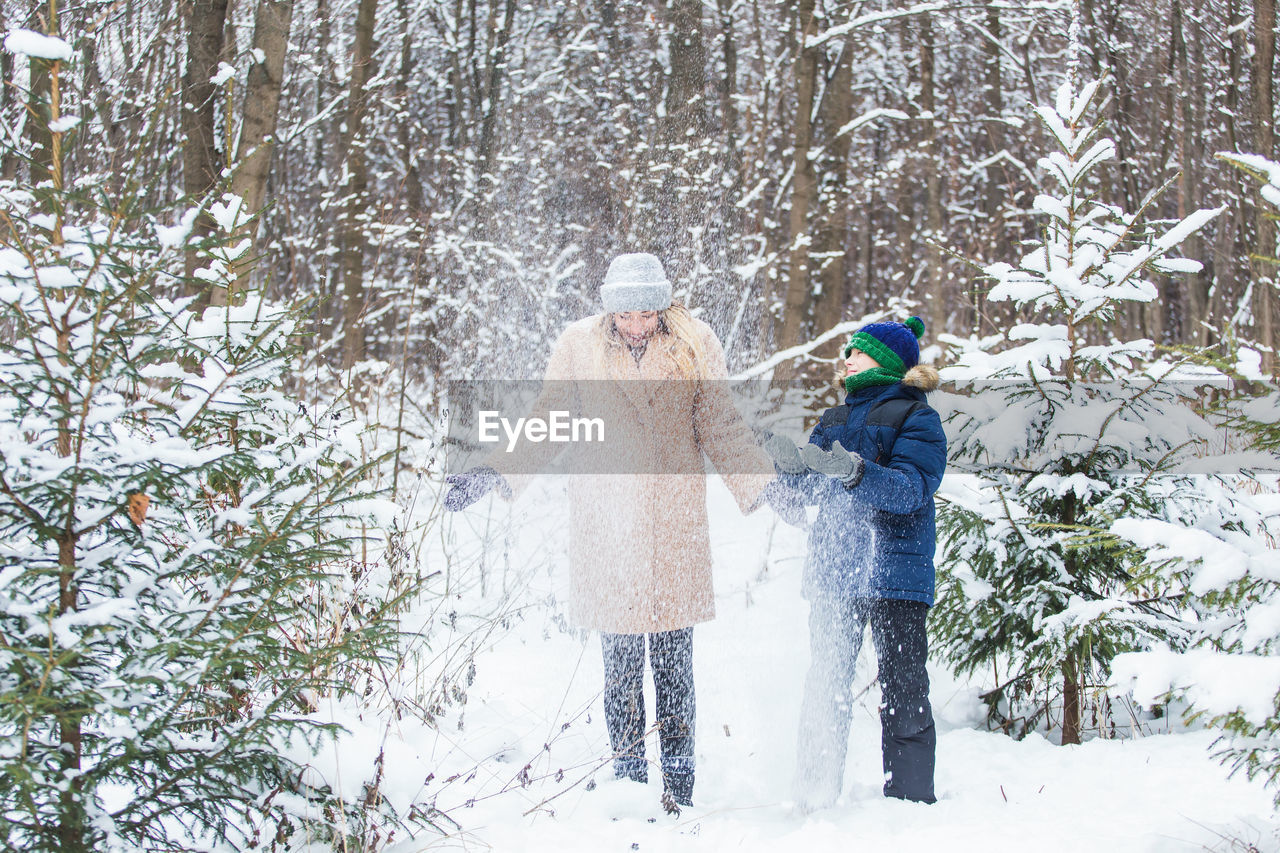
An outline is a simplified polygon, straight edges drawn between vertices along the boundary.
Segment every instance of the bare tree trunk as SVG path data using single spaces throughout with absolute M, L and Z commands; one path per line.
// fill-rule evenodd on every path
M 766 76 L 763 80 L 752 127 L 753 146 L 750 156 L 744 157 L 744 185 L 754 187 L 764 172 L 764 153 L 770 137 L 770 109 L 774 96 L 771 77 Z M 765 43 L 765 35 L 760 13 L 760 0 L 751 0 L 752 32 L 755 49 L 755 64 L 758 69 L 766 67 L 768 59 Z M 766 241 L 771 247 L 777 242 L 777 229 L 765 229 L 764 224 L 765 204 L 756 204 L 755 208 L 754 229 L 765 234 Z M 766 340 L 771 329 L 767 326 L 768 312 L 762 318 L 766 323 L 761 338 Z
M 1069 650 L 1062 664 L 1063 684 L 1063 715 L 1061 745 L 1080 744 L 1081 704 L 1079 665 L 1075 650 Z
M 414 74 L 414 64 L 412 54 L 412 40 L 408 0 L 397 0 L 397 11 L 400 21 L 401 55 L 396 89 L 400 120 L 398 131 L 404 170 L 404 191 L 405 207 L 410 215 L 416 215 L 422 206 L 423 198 L 421 178 L 415 154 L 418 147 L 412 131 L 415 112 L 410 108 L 411 91 L 410 82 Z
M 1063 681 L 1063 715 L 1061 745 L 1080 744 L 1080 727 L 1082 716 L 1082 699 L 1080 691 L 1080 661 L 1077 647 L 1068 644 L 1061 666 Z M 1075 494 L 1067 494 L 1064 498 L 1060 519 L 1064 525 L 1075 525 L 1079 514 Z M 1062 558 L 1067 578 L 1073 580 L 1079 576 L 1078 562 L 1079 552 L 1067 549 Z M 1074 345 L 1073 353 L 1064 366 L 1068 383 L 1074 380 Z M 1068 321 L 1068 340 L 1075 341 L 1073 324 Z
M 701 194 L 690 193 L 687 189 L 695 185 L 692 175 L 702 170 L 708 127 L 706 106 L 707 80 L 707 54 L 704 41 L 701 0 L 665 0 L 664 27 L 669 36 L 669 72 L 665 81 L 664 116 L 658 120 L 656 162 L 662 166 L 661 189 L 652 228 L 652 239 L 658 244 L 659 250 L 668 255 L 686 243 L 690 225 L 701 225 L 705 199 Z
M 744 138 L 738 100 L 739 48 L 735 24 L 737 0 L 717 0 L 716 8 L 719 18 L 723 72 L 718 85 L 722 116 L 721 137 L 717 152 L 717 162 L 726 178 L 721 180 L 717 196 L 719 202 L 713 214 L 708 206 L 706 215 L 711 219 L 708 230 L 713 242 L 708 245 L 714 265 L 722 269 L 736 266 L 747 258 L 742 235 L 750 233 L 746 224 L 747 211 L 737 206 L 745 191 Z M 751 286 L 747 284 L 742 294 L 727 292 L 730 299 L 722 310 L 726 320 L 733 318 L 731 327 L 736 335 L 742 314 L 746 310 Z M 730 359 L 737 355 L 736 351 L 729 354 Z
M 810 157 L 813 135 L 813 114 L 818 64 L 818 48 L 808 44 L 816 33 L 815 0 L 796 0 L 796 22 L 798 26 L 798 52 L 794 70 L 796 91 L 796 103 L 792 130 L 793 170 L 788 233 L 790 242 L 788 272 L 780 331 L 775 338 L 775 348 L 782 349 L 798 344 L 809 312 L 812 288 L 810 262 L 810 237 L 808 231 L 808 217 L 817 193 L 815 169 Z M 774 373 L 781 381 L 794 375 L 780 369 Z
M 909 275 L 915 256 L 915 241 L 919 232 L 916 211 L 920 179 L 918 163 L 920 140 L 920 123 L 913 122 L 904 125 L 903 130 L 889 145 L 905 149 L 898 172 L 893 215 L 893 244 L 895 273 Z M 918 62 L 907 62 L 903 109 L 913 116 L 918 115 L 919 105 L 912 100 L 911 94 L 920 83 Z M 904 18 L 899 21 L 898 31 L 899 47 L 904 57 L 910 56 L 913 47 L 918 47 L 918 40 L 908 19 Z M 903 282 L 895 281 L 894 286 L 901 287 Z M 882 280 L 892 277 L 882 276 Z
M 221 171 L 217 148 L 216 101 L 220 89 L 210 80 L 216 75 L 223 48 L 227 0 L 191 0 L 187 36 L 187 66 L 184 74 L 181 114 L 181 125 L 183 140 L 183 189 L 189 203 L 198 204 L 218 183 Z M 193 225 L 193 241 L 212 232 L 214 225 L 209 215 L 201 215 Z M 198 253 L 194 246 L 187 249 L 185 255 L 185 274 L 190 282 L 198 265 Z M 209 298 L 208 288 L 200 287 L 202 297 Z
M 447 40 L 446 52 L 449 58 L 449 84 L 446 96 L 446 103 L 448 111 L 448 143 L 451 148 L 459 149 L 465 146 L 468 138 L 466 120 L 465 99 L 465 74 L 463 68 L 463 59 L 459 37 L 462 25 L 463 0 L 454 0 L 453 19 L 454 36 Z M 476 0 L 470 0 L 473 8 Z
M 1247 52 L 1246 35 L 1237 5 L 1240 0 L 1226 0 L 1226 19 L 1230 36 L 1226 43 L 1227 74 L 1229 80 L 1241 80 L 1243 73 L 1243 58 Z M 1236 134 L 1235 124 L 1239 119 L 1239 92 L 1237 86 L 1226 86 L 1224 96 L 1229 119 L 1224 122 L 1229 149 L 1236 151 L 1242 150 Z
M 881 177 L 884 172 L 884 138 L 887 132 L 882 128 L 877 128 L 873 140 L 872 174 L 877 179 L 869 186 L 870 196 L 869 202 L 860 206 L 863 217 L 863 232 L 860 236 L 859 258 L 862 282 L 862 286 L 858 292 L 861 312 L 865 313 L 871 301 L 871 293 L 875 276 L 876 238 L 880 224 L 879 209 L 888 207 L 879 200 L 883 198 L 883 193 Z
M 671 146 L 700 142 L 706 131 L 706 112 L 705 99 L 707 88 L 706 66 L 707 56 L 703 38 L 702 7 L 700 0 L 668 0 L 666 7 L 666 20 L 670 35 L 669 53 L 670 63 L 670 75 L 667 81 L 664 109 L 667 116 L 661 121 L 660 139 L 664 145 Z
M 82 785 L 79 778 L 82 760 L 82 716 L 79 709 L 65 709 L 59 720 L 59 732 L 63 770 L 71 780 L 60 795 L 60 811 L 58 834 L 61 850 L 70 853 L 90 853 L 85 841 L 85 814 L 82 801 Z M 67 529 L 58 537 L 59 553 L 59 577 L 60 591 L 58 612 L 60 616 L 75 610 L 78 591 L 74 582 L 76 537 L 73 530 L 74 508 L 68 507 Z
M 986 131 L 989 155 L 993 157 L 1004 150 L 1003 102 L 1000 41 L 1002 34 L 1000 7 L 989 2 L 986 7 L 986 28 L 988 36 L 983 43 L 986 80 L 984 90 L 985 109 L 987 114 Z M 983 208 L 990 260 L 1007 259 L 1012 246 L 1002 212 L 1011 183 L 1006 164 L 993 162 L 985 171 L 985 188 Z M 974 287 L 971 304 L 972 316 L 965 326 L 975 334 L 982 334 L 982 319 L 986 309 L 983 287 Z
M 224 112 L 222 131 L 224 135 L 222 168 L 229 169 L 236 163 L 236 135 L 239 129 L 237 123 L 240 117 L 236 113 L 235 100 L 238 95 L 243 103 L 243 93 L 238 93 L 233 85 L 229 86 L 223 98 Z M 236 20 L 238 9 L 247 0 L 227 0 L 221 61 L 234 68 L 241 48 Z M 319 29 L 323 34 L 329 30 L 327 21 L 322 23 Z M 326 0 L 316 0 L 322 9 Z M 327 56 L 322 59 L 322 66 L 330 60 Z
M 315 83 L 314 114 L 319 115 L 340 98 L 341 83 L 336 58 L 338 47 L 334 34 L 331 0 L 316 0 L 316 54 L 320 70 Z M 317 277 L 316 294 L 320 302 L 313 313 L 316 340 L 324 340 L 333 330 L 342 328 L 341 265 L 323 264 L 315 271 Z M 342 179 L 345 153 L 342 147 L 344 140 L 341 128 L 345 118 L 345 111 L 334 110 L 315 138 L 315 158 L 317 164 L 329 180 Z M 326 249 L 339 251 L 341 235 L 339 224 L 344 208 L 336 206 L 323 209 L 317 229 L 317 242 Z
M 1002 31 L 999 7 L 989 2 L 986 7 L 986 29 L 989 37 L 983 43 L 985 74 L 984 97 L 987 120 L 985 124 L 989 153 L 994 156 L 1003 150 L 1004 138 L 1002 121 L 1003 103 L 1000 42 Z M 984 201 L 984 212 L 991 225 L 998 220 L 1003 202 L 1002 183 L 1004 168 L 991 164 L 986 170 L 986 183 Z M 994 233 L 997 240 L 1003 240 L 1004 228 L 996 226 Z M 997 248 L 995 257 L 1003 257 L 1003 251 Z
M 1215 267 L 1208 308 L 1209 315 L 1224 320 L 1235 312 L 1230 303 L 1241 288 L 1241 279 L 1248 274 L 1239 259 L 1241 253 L 1239 249 L 1248 228 L 1248 218 L 1242 215 L 1242 204 L 1231 204 L 1218 223 L 1214 244 Z M 1226 67 L 1229 80 L 1241 80 L 1245 74 L 1248 39 L 1240 8 L 1240 0 L 1226 0 L 1223 14 L 1230 37 L 1222 40 L 1223 46 L 1221 64 Z M 1224 91 L 1225 119 L 1222 123 L 1228 150 L 1241 151 L 1249 147 L 1237 137 L 1236 125 L 1242 120 L 1239 86 L 1226 86 Z M 1234 198 L 1244 199 L 1247 180 L 1237 169 L 1225 170 L 1225 178 Z
M 1096 22 L 1094 0 L 1080 0 L 1080 10 L 1086 38 L 1086 46 L 1089 53 L 1092 72 L 1092 79 L 1101 79 L 1103 66 L 1102 57 L 1103 51 L 1099 44 L 1099 28 Z
M 123 127 L 119 123 L 112 121 L 112 90 L 102 79 L 99 60 L 102 55 L 99 51 L 99 45 L 111 41 L 101 29 L 95 27 L 83 30 L 79 45 L 81 67 L 83 71 L 82 89 L 86 105 L 92 103 L 94 113 L 102 123 L 107 151 L 112 163 L 123 153 L 121 144 Z M 7 56 L 0 60 L 0 79 L 11 79 L 11 64 Z M 7 164 L 0 168 L 0 176 L 12 178 L 16 175 L 16 162 L 12 173 L 8 171 Z M 5 87 L 0 87 L 0 113 L 4 110 L 3 104 L 8 100 Z M 10 157 L 10 152 L 6 147 L 0 157 Z M 5 29 L 2 16 L 0 14 L 0 29 Z
M 0 147 L 0 180 L 14 180 L 17 176 L 18 167 L 20 159 L 10 145 Z M 14 67 L 13 54 L 6 50 L 0 50 L 0 80 L 8 81 L 13 79 Z M 12 90 L 8 85 L 0 85 L 0 114 L 8 114 Z M 0 10 L 0 29 L 6 32 L 10 31 L 10 22 L 8 16 Z
M 616 60 L 622 56 L 622 49 L 617 22 L 617 4 L 612 0 L 599 0 L 597 6 L 599 10 L 610 57 Z
M 1275 52 L 1275 34 L 1276 12 L 1275 0 L 1254 0 L 1253 112 L 1255 153 L 1273 159 L 1274 131 L 1273 67 Z M 1253 296 L 1253 310 L 1257 341 L 1262 349 L 1262 370 L 1275 371 L 1278 365 L 1275 352 L 1276 342 L 1273 313 L 1275 300 L 1273 259 L 1276 253 L 1275 225 L 1264 213 L 1260 213 L 1257 219 L 1255 257 L 1252 264 Z
M 818 225 L 815 241 L 816 256 L 820 259 L 817 279 L 821 287 L 814 309 L 815 331 L 821 332 L 839 323 L 845 308 L 847 284 L 847 260 L 849 249 L 849 207 L 848 162 L 852 141 L 852 132 L 835 136 L 836 132 L 848 125 L 852 118 L 852 45 L 846 42 L 837 60 L 835 70 L 819 107 L 820 126 L 824 129 L 827 142 L 822 160 L 825 188 L 821 208 L 822 222 Z M 833 357 L 844 342 L 834 340 L 814 354 L 820 357 Z
M 748 187 L 766 186 L 766 157 L 775 117 L 773 106 L 777 102 L 776 120 L 781 123 L 783 98 L 775 91 L 773 76 L 765 75 L 756 102 L 755 115 L 748 119 L 752 144 L 744 160 L 744 185 Z M 750 211 L 744 211 L 745 227 L 763 235 L 761 249 L 763 254 L 776 256 L 781 254 L 780 242 L 782 237 L 779 227 L 770 227 L 769 206 L 783 193 L 783 186 L 778 182 L 766 188 L 760 199 L 753 204 Z M 763 308 L 756 317 L 757 338 L 761 343 L 756 352 L 765 352 L 780 330 L 773 312 L 768 306 L 772 299 L 781 293 L 781 286 L 762 277 L 759 291 Z M 750 0 L 754 64 L 757 69 L 767 68 L 772 57 L 766 46 L 766 25 L 761 17 L 761 0 Z M 786 89 L 783 83 L 779 88 Z
M 732 184 L 727 195 L 730 201 L 740 195 L 744 184 L 743 161 L 738 138 L 739 110 L 735 101 L 738 66 L 737 46 L 734 37 L 732 0 L 717 0 L 723 48 L 724 75 L 719 88 L 722 112 L 724 116 L 724 134 L 728 159 L 726 165 Z M 734 208 L 726 204 L 725 214 L 733 219 L 737 219 Z
M 51 72 L 54 62 L 47 59 L 31 56 L 29 60 L 30 76 L 28 95 L 28 116 L 25 126 L 25 132 L 30 143 L 33 155 L 29 164 L 31 186 L 37 186 L 51 180 L 55 157 L 53 152 L 54 142 L 49 126 L 52 120 L 51 107 Z M 49 24 L 49 35 L 56 35 L 56 30 Z
M 1141 200 L 1132 163 L 1133 153 L 1137 147 L 1133 139 L 1133 123 L 1136 114 L 1129 78 L 1130 71 L 1120 46 L 1126 42 L 1125 34 L 1120 32 L 1122 4 L 1119 0 L 1108 0 L 1101 11 L 1101 31 L 1106 40 L 1100 51 L 1104 53 L 1106 62 L 1102 73 L 1109 74 L 1113 82 L 1114 96 L 1111 103 L 1109 124 L 1116 151 L 1114 162 L 1114 184 L 1119 188 L 1122 205 L 1128 211 L 1136 210 Z M 1124 322 L 1129 332 L 1138 334 L 1145 325 L 1145 312 L 1142 304 L 1134 302 L 1124 308 Z M 1099 10 L 1090 3 L 1090 16 L 1094 16 Z
M 941 179 L 940 150 L 937 133 L 934 61 L 934 39 L 931 16 L 924 14 L 921 18 L 920 43 L 921 117 L 925 157 L 927 229 L 925 235 L 926 270 L 922 279 L 922 292 L 926 298 L 926 309 L 931 335 L 936 335 L 945 329 L 947 301 L 945 293 L 946 273 L 940 242 L 944 237 Z
M 262 208 L 274 144 L 285 59 L 293 9 L 293 0 L 259 0 L 255 15 L 253 49 L 263 60 L 251 64 L 246 83 L 242 112 L 242 123 L 237 151 L 239 166 L 232 180 L 232 192 L 243 200 L 245 212 L 256 216 Z M 251 249 L 237 264 L 235 281 L 230 292 L 216 287 L 210 301 L 215 305 L 225 304 L 247 286 L 254 259 L 254 253 Z M 251 239 L 257 227 L 256 220 L 242 232 Z
M 494 139 L 497 114 L 499 110 L 499 98 L 506 61 L 505 51 L 511 33 L 516 5 L 514 0 L 506 0 L 502 26 L 495 31 L 492 26 L 490 30 L 491 43 L 486 55 L 487 67 L 485 91 L 483 103 L 484 109 L 479 147 L 479 153 L 481 164 L 486 172 L 491 172 L 495 144 Z
M 1177 77 L 1180 89 L 1178 103 L 1182 111 L 1179 159 L 1183 166 L 1178 188 L 1178 215 L 1183 218 L 1200 207 L 1205 136 L 1207 129 L 1205 119 L 1203 53 L 1200 16 L 1194 14 L 1183 17 L 1184 25 L 1179 52 L 1180 60 Z M 1209 276 L 1206 271 L 1186 275 L 1183 285 L 1184 299 L 1180 302 L 1181 316 L 1180 340 L 1194 346 L 1204 346 L 1209 340 Z M 1205 259 L 1206 240 L 1198 231 L 1183 243 L 1188 258 Z
M 362 321 L 366 308 L 364 277 L 365 232 L 363 222 L 368 213 L 369 201 L 366 197 L 368 178 L 363 130 L 368 104 L 367 86 L 372 70 L 373 34 L 376 17 L 377 0 L 360 0 L 356 15 L 353 54 L 347 101 L 346 137 L 343 147 L 345 158 L 344 169 L 346 174 L 344 209 L 341 225 L 342 232 L 343 324 L 343 369 L 349 369 L 366 355 L 365 332 Z
M 1183 135 L 1186 131 L 1186 100 L 1191 93 L 1180 92 L 1179 55 L 1185 55 L 1183 0 L 1171 0 L 1168 44 L 1163 77 L 1165 96 L 1162 102 L 1152 99 L 1153 105 L 1159 102 L 1160 122 L 1169 129 L 1161 135 L 1158 162 L 1165 165 L 1176 155 L 1181 168 L 1177 199 L 1180 208 L 1185 200 L 1182 182 L 1189 164 L 1184 157 L 1186 152 L 1182 145 Z M 1188 300 L 1183 286 L 1187 280 L 1176 280 L 1171 276 L 1160 274 L 1154 277 L 1153 283 L 1157 289 L 1157 297 L 1143 306 L 1145 336 L 1162 345 L 1175 339 L 1179 315 L 1183 313 L 1180 305 Z
M 1119 172 L 1119 182 L 1126 210 L 1136 210 L 1141 199 L 1130 158 L 1136 146 L 1131 125 L 1137 112 L 1133 103 L 1133 94 L 1129 81 L 1129 68 L 1122 56 L 1119 46 L 1127 38 L 1120 30 L 1120 15 L 1122 3 L 1113 0 L 1108 7 L 1105 21 L 1106 45 L 1109 72 L 1113 77 L 1115 94 L 1113 114 L 1115 144 L 1117 149 L 1116 166 Z
M 481 85 L 482 70 L 476 56 L 478 43 L 478 0 L 468 0 L 467 19 L 467 49 L 466 60 L 463 67 L 467 86 L 470 91 L 473 114 L 481 113 L 482 90 Z

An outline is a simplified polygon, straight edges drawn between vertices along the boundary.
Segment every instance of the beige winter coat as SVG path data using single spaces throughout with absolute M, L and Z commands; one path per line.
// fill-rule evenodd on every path
M 593 416 L 607 411 L 609 453 L 627 447 L 625 462 L 605 474 L 586 448 L 574 447 L 565 478 L 569 501 L 571 619 L 580 626 L 615 633 L 647 633 L 684 628 L 715 617 L 703 453 L 723 478 L 743 513 L 755 509 L 774 469 L 735 408 L 728 393 L 723 348 L 710 327 L 696 320 L 708 379 L 684 380 L 668 348 L 672 339 L 661 331 L 651 338 L 639 363 L 616 334 L 608 315 L 595 315 L 571 324 L 555 344 L 546 371 L 543 393 L 533 411 L 570 410 Z M 520 466 L 496 457 L 491 463 L 519 491 L 529 478 L 513 472 L 536 470 L 562 449 L 545 443 L 525 446 Z

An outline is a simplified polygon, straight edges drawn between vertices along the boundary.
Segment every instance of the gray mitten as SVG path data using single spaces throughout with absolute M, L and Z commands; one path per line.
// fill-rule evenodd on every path
M 780 473 L 793 475 L 803 473 L 807 467 L 796 446 L 789 438 L 779 434 L 773 434 L 764 442 L 764 449 L 773 460 L 777 469 Z
M 459 511 L 479 500 L 492 489 L 497 488 L 507 497 L 511 497 L 511 490 L 504 477 L 489 466 L 479 466 L 461 473 L 447 476 L 445 480 L 451 487 L 444 497 L 443 504 L 448 511 Z
M 847 489 L 855 487 L 863 475 L 865 464 L 861 457 L 851 455 L 836 441 L 830 451 L 825 451 L 816 445 L 810 444 L 800 450 L 800 455 L 809 468 L 841 481 Z

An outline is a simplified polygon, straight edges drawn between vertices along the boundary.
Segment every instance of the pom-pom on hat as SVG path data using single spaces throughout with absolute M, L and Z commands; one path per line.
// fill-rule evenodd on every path
M 630 253 L 615 257 L 610 264 L 599 292 L 606 312 L 617 313 L 632 311 L 660 311 L 668 308 L 672 301 L 672 287 L 666 276 L 661 263 L 656 256 L 646 253 Z
M 918 339 L 923 336 L 925 324 L 919 317 L 911 316 L 903 324 L 893 321 L 868 324 L 854 333 L 843 351 L 846 359 L 854 348 L 874 358 L 882 367 L 900 375 L 905 375 L 906 371 L 919 363 L 920 353 Z

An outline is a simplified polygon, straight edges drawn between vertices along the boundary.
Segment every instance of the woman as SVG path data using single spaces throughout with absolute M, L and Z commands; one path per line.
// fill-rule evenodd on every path
M 772 463 L 758 447 L 728 396 L 723 348 L 712 330 L 676 301 L 659 260 L 651 254 L 626 254 L 613 259 L 600 290 L 605 312 L 572 323 L 553 346 L 537 411 L 567 410 L 606 417 L 613 474 L 582 464 L 568 481 L 571 550 L 570 615 L 575 624 L 600 631 L 605 674 L 604 705 L 617 777 L 647 782 L 642 685 L 646 642 L 654 677 L 665 805 L 693 805 L 695 698 L 692 664 L 692 627 L 715 616 L 703 457 L 708 457 L 745 513 L 767 501 L 792 524 L 804 521 L 797 497 L 774 480 Z M 491 465 L 446 478 L 454 486 L 444 501 L 448 509 L 461 509 L 496 486 L 521 485 L 512 472 L 535 470 L 562 449 L 545 443 L 526 445 L 518 460 L 496 453 Z

